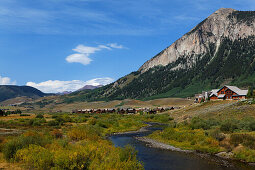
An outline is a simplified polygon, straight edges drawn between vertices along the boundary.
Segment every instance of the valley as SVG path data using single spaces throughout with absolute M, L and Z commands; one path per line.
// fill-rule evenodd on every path
M 87 46 L 80 44 L 71 50 L 74 54 L 67 55 L 65 63 L 60 63 L 62 71 L 55 69 L 56 65 L 47 71 L 44 66 L 41 76 L 44 82 L 27 82 L 25 86 L 20 86 L 6 77 L 0 77 L 1 82 L 0 89 L 0 169 L 87 169 L 91 170 L 98 169 L 122 169 L 126 170 L 159 169 L 255 169 L 255 90 L 255 11 L 241 11 L 230 8 L 220 8 L 205 19 L 192 29 L 159 53 L 147 61 L 137 70 L 117 79 L 108 77 L 102 78 L 96 78 L 86 81 L 80 80 L 45 80 L 45 72 L 52 76 L 60 72 L 63 79 L 71 75 L 75 78 L 90 73 L 90 76 L 101 75 L 95 71 L 102 69 L 102 63 L 83 72 L 80 65 L 70 67 L 64 64 L 77 63 L 87 66 L 94 61 L 89 56 L 97 52 L 110 52 L 114 49 L 129 49 L 116 43 L 110 43 L 103 45 L 98 44 L 94 47 Z M 103 72 L 111 69 L 115 72 L 119 71 L 116 63 L 119 59 L 114 58 L 114 66 L 108 66 Z M 97 14 L 95 18 L 102 18 L 112 23 L 116 22 Z M 106 56 L 103 61 L 103 66 L 107 65 Z M 74 75 L 68 72 L 77 71 Z M 64 51 L 65 55 L 71 51 Z M 47 62 L 47 67 L 52 63 Z

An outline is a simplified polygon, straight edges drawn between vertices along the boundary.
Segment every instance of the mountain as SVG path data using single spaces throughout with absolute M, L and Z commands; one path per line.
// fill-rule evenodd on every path
M 71 91 L 65 91 L 63 92 L 59 92 L 55 94 L 57 95 L 64 95 L 71 94 L 73 92 Z
M 255 80 L 255 11 L 239 11 L 227 8 L 221 8 L 200 23 L 189 32 L 141 66 L 138 71 L 131 73 L 111 84 L 91 91 L 81 92 L 65 98 L 66 102 L 93 100 L 109 100 L 130 98 L 137 99 L 149 99 L 165 97 L 183 97 L 192 96 L 196 93 L 218 87 L 224 84 L 235 85 L 242 87 L 246 87 L 254 84 Z
M 0 102 L 10 99 L 18 97 L 27 97 L 36 99 L 37 98 L 42 97 L 48 95 L 35 88 L 28 86 L 24 86 L 6 85 L 0 85 Z
M 82 91 L 87 90 L 91 90 L 102 87 L 104 85 L 96 85 L 98 86 L 90 85 L 85 85 L 85 86 L 73 92 L 71 91 L 67 91 L 56 93 L 56 95 L 67 95 L 73 93 Z
M 102 85 L 96 85 L 98 86 L 90 85 L 86 85 L 80 89 L 76 90 L 78 91 L 87 90 L 91 90 L 104 86 Z

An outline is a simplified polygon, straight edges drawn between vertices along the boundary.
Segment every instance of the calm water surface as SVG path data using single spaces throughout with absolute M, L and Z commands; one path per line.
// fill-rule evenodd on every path
M 111 136 L 110 138 L 114 145 L 118 147 L 123 147 L 128 144 L 134 147 L 138 152 L 138 159 L 143 162 L 146 170 L 165 170 L 163 169 L 172 170 L 242 170 L 246 170 L 255 169 L 255 167 L 249 166 L 245 164 L 238 162 L 231 162 L 214 157 L 208 156 L 200 156 L 196 154 L 192 153 L 187 154 L 187 153 L 176 152 L 172 151 L 155 148 L 153 148 L 146 146 L 146 143 L 138 141 L 133 137 L 138 136 L 145 136 L 154 131 L 161 128 L 150 127 L 148 132 L 136 133 L 124 135 Z

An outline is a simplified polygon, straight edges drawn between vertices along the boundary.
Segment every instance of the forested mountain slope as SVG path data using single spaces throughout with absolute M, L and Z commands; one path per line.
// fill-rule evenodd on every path
M 31 98 L 37 98 L 41 97 L 46 96 L 46 94 L 35 88 L 28 86 L 24 86 L 6 85 L 0 85 L 0 102 L 4 101 L 5 100 L 17 97 L 25 96 Z

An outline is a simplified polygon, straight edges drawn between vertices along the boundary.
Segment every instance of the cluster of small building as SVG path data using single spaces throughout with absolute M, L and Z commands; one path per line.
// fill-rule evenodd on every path
M 245 99 L 247 98 L 248 90 L 242 90 L 235 86 L 228 86 L 226 85 L 219 89 L 214 89 L 208 92 L 202 92 L 202 94 L 196 94 L 195 96 L 195 100 L 193 100 L 197 103 L 199 103 L 203 101 L 212 100 L 236 100 Z
M 180 107 L 160 107 L 152 109 L 150 108 L 120 108 L 114 109 L 116 108 L 106 109 L 108 108 L 100 109 L 87 109 L 77 110 L 73 110 L 72 113 L 99 113 L 97 114 L 104 113 L 110 113 L 127 114 L 133 114 L 140 113 L 153 114 L 160 113 L 164 112 L 168 110 L 180 109 Z

